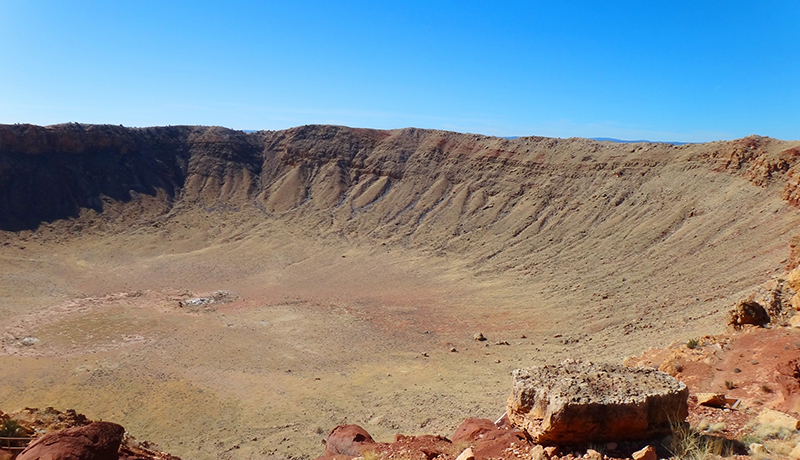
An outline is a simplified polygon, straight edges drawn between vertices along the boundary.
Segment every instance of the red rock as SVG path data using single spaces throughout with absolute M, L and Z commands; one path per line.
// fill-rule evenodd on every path
M 379 443 L 375 444 L 375 452 L 379 458 L 401 458 L 427 460 L 432 460 L 443 455 L 447 455 L 451 451 L 452 445 L 450 440 L 441 436 L 433 435 L 405 436 L 401 434 L 397 434 L 393 443 L 389 444 Z
M 376 443 L 368 432 L 358 425 L 339 425 L 331 431 L 325 441 L 325 452 L 324 456 L 329 457 L 338 455 L 355 456 L 361 455 L 365 451 L 374 447 Z
M 451 439 L 454 443 L 475 441 L 479 439 L 486 433 L 494 431 L 498 429 L 491 420 L 478 418 L 468 418 L 457 427 Z
M 85 426 L 70 428 L 47 434 L 33 442 L 18 456 L 16 460 L 117 460 L 119 447 L 125 430 L 122 426 L 108 422 L 95 422 Z
M 513 442 L 518 446 L 528 443 L 524 434 L 517 430 L 497 428 L 493 422 L 488 419 L 471 418 L 466 420 L 456 429 L 452 439 L 452 443 L 465 442 L 472 444 L 474 453 L 476 460 L 488 458 L 500 457 L 505 449 L 509 448 Z
M 182 460 L 178 457 L 164 452 L 148 449 L 141 446 L 140 447 L 122 445 L 119 450 L 119 460 Z

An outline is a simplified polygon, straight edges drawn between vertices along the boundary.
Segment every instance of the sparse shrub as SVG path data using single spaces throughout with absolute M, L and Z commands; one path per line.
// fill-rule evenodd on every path
M 607 447 L 607 443 L 590 443 L 587 449 L 590 449 L 595 451 L 601 454 L 601 456 L 605 456 L 607 452 L 606 453 Z
M 720 433 L 724 431 L 726 427 L 726 424 L 722 422 L 711 425 L 708 430 L 708 431 L 712 433 Z
M 462 440 L 452 444 L 444 449 L 445 451 L 444 453 L 454 458 L 455 458 L 466 449 L 471 446 L 470 441 Z
M 3 420 L 2 426 L 0 426 L 0 437 L 24 437 L 26 434 L 23 427 L 15 420 L 9 419 Z
M 688 349 L 694 349 L 698 347 L 699 345 L 699 339 L 693 338 L 689 340 L 688 341 L 686 345 Z
M 6 437 L 10 438 L 19 437 L 26 437 L 27 435 L 24 428 L 15 420 L 9 419 L 5 419 L 0 426 L 0 437 Z M 7 447 L 24 447 L 28 441 L 24 440 L 8 440 L 3 441 L 2 446 Z
M 795 432 L 785 427 L 780 427 L 768 424 L 761 424 L 756 427 L 755 432 L 756 436 L 763 440 L 785 440 L 790 438 Z
M 752 431 L 741 439 L 746 446 L 754 442 L 763 444 L 767 451 L 772 454 L 785 456 L 789 454 L 794 447 L 800 442 L 800 432 L 792 430 L 787 427 L 782 427 L 769 424 L 758 424 L 754 419 L 747 427 Z
M 709 429 L 710 424 L 708 420 L 706 419 L 702 419 L 697 425 L 695 429 L 698 431 L 705 431 Z
M 735 441 L 730 441 L 724 438 L 720 437 L 701 434 L 691 429 L 686 423 L 679 422 L 672 424 L 672 433 L 670 445 L 665 446 L 672 454 L 675 458 L 683 460 L 707 460 L 714 457 L 730 455 L 742 445 Z
M 761 390 L 765 393 L 772 393 L 773 391 L 770 387 L 765 384 L 761 386 Z
M 750 444 L 757 443 L 762 443 L 762 439 L 757 436 L 753 433 L 747 433 L 740 438 L 740 442 L 742 442 L 745 446 L 749 446 Z
M 361 456 L 364 460 L 380 460 L 380 456 L 373 450 L 368 450 L 364 452 L 363 452 Z

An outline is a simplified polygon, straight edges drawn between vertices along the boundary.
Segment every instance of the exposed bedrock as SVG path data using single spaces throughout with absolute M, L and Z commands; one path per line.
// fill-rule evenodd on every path
M 123 438 L 124 428 L 120 425 L 108 422 L 94 422 L 85 426 L 70 428 L 47 434 L 36 440 L 32 443 L 18 456 L 18 460 L 56 459 L 85 460 L 115 460 L 119 458 L 118 451 Z
M 253 204 L 267 214 L 324 212 L 336 218 L 360 217 L 349 231 L 369 229 L 377 233 L 414 231 L 406 226 L 444 227 L 450 238 L 509 216 L 507 232 L 519 238 L 565 218 L 560 213 L 583 207 L 593 210 L 585 217 L 596 223 L 611 218 L 613 213 L 644 200 L 670 200 L 675 198 L 646 185 L 667 168 L 685 171 L 704 165 L 710 170 L 731 172 L 762 188 L 774 182 L 783 188 L 776 193 L 792 204 L 797 202 L 796 170 L 800 170 L 800 144 L 753 136 L 735 141 L 679 146 L 664 144 L 617 144 L 580 139 L 529 137 L 510 139 L 413 128 L 383 131 L 332 126 L 304 126 L 281 131 L 243 132 L 217 127 L 178 126 L 141 128 L 73 123 L 43 127 L 28 125 L 0 125 L 0 230 L 34 229 L 41 223 L 77 216 L 81 209 L 102 210 L 109 202 L 129 202 L 141 194 L 156 196 L 169 209 L 178 204 L 211 207 Z M 701 212 L 688 202 L 685 211 L 669 217 L 678 226 L 689 214 Z M 661 196 L 646 196 L 657 191 Z
M 146 227 L 193 222 L 181 217 L 199 213 L 251 222 L 289 223 L 298 236 L 343 238 L 356 243 L 399 245 L 462 258 L 471 270 L 515 276 L 550 276 L 561 296 L 612 279 L 620 285 L 582 293 L 599 301 L 634 292 L 639 281 L 655 299 L 684 285 L 678 304 L 672 295 L 660 307 L 685 308 L 686 304 L 719 296 L 718 287 L 732 294 L 751 287 L 750 279 L 763 282 L 767 268 L 782 260 L 800 219 L 794 207 L 800 159 L 799 143 L 753 136 L 735 141 L 675 146 L 651 143 L 619 144 L 581 139 L 530 137 L 510 139 L 413 128 L 385 131 L 332 126 L 305 126 L 279 131 L 244 132 L 216 127 L 125 128 L 118 126 L 69 124 L 52 126 L 0 125 L 0 231 L 35 230 L 45 224 L 59 238 L 96 229 L 111 234 Z M 702 279 L 692 274 L 696 267 L 709 267 L 725 258 L 727 271 L 711 270 Z M 643 315 L 637 324 L 629 323 L 630 332 L 652 326 Z M 565 271 L 570 280 L 554 280 Z

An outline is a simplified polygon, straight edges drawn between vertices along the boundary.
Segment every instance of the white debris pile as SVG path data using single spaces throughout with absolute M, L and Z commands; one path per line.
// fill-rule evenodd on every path
M 184 299 L 179 302 L 180 307 L 184 308 L 195 309 L 199 307 L 205 307 L 217 304 L 223 304 L 232 301 L 236 298 L 236 295 L 223 290 L 218 290 L 206 296 Z

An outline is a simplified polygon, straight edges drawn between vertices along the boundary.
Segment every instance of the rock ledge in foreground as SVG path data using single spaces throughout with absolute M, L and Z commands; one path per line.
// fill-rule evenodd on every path
M 673 423 L 683 423 L 688 414 L 688 387 L 666 373 L 650 368 L 631 368 L 615 365 L 567 360 L 560 364 L 513 370 L 513 386 L 507 405 L 507 414 L 512 423 L 528 433 L 537 444 L 555 444 L 644 439 L 669 434 Z
M 31 443 L 16 459 L 21 460 L 36 460 L 53 459 L 76 460 L 117 460 L 119 456 L 118 451 L 124 435 L 124 428 L 120 425 L 108 422 L 93 422 L 88 425 L 70 428 L 55 432 L 49 433 Z

